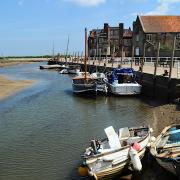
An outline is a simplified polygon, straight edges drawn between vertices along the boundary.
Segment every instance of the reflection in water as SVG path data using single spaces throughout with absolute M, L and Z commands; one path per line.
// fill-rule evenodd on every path
M 5 100 L 0 102 L 0 160 L 1 164 L 0 173 L 0 179 L 7 180 L 5 179 L 17 180 L 21 179 L 26 180 L 30 180 L 35 179 L 42 180 L 46 179 L 50 180 L 61 179 L 81 179 L 77 174 L 77 168 L 81 161 L 80 156 L 89 143 L 91 139 L 105 136 L 103 129 L 111 125 L 117 129 L 124 126 L 136 126 L 144 124 L 150 124 L 153 116 L 152 110 L 149 106 L 142 102 L 138 98 L 116 97 L 107 97 L 101 96 L 94 99 L 73 95 L 71 84 L 71 77 L 65 75 L 61 75 L 53 71 L 42 71 L 38 69 L 39 63 L 20 65 L 12 67 L 0 69 L 0 74 L 8 74 L 8 76 L 18 79 L 35 79 L 39 82 L 33 87 Z

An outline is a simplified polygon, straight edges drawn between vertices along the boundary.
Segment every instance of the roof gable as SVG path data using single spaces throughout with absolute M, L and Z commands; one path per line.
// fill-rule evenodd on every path
M 180 16 L 138 16 L 142 27 L 144 32 L 147 33 L 158 33 L 163 32 L 167 33 L 174 32 L 180 32 Z

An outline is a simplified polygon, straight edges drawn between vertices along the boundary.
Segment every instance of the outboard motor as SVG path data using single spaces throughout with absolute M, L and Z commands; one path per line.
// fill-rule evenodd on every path
M 91 140 L 91 147 L 93 148 L 94 154 L 98 154 L 97 153 L 96 141 L 95 140 Z
M 91 140 L 91 147 L 93 148 L 94 154 L 98 154 L 99 153 L 98 150 L 100 147 L 100 142 L 97 140 Z

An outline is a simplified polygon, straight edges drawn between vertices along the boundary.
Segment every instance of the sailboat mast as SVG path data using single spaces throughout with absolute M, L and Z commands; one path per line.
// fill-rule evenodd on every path
M 85 79 L 87 79 L 87 28 L 85 28 L 85 58 L 84 62 L 85 68 Z
M 69 35 L 68 37 L 67 45 L 66 52 L 66 58 L 65 56 L 66 66 L 67 64 L 67 59 L 69 46 Z
M 53 44 L 52 55 L 52 60 L 56 59 L 54 57 L 55 54 L 54 51 L 54 42 L 53 40 Z

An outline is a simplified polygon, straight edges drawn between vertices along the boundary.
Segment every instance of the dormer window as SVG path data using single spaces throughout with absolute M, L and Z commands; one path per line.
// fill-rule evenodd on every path
M 146 36 L 146 40 L 151 41 L 152 41 L 152 34 L 147 34 Z

